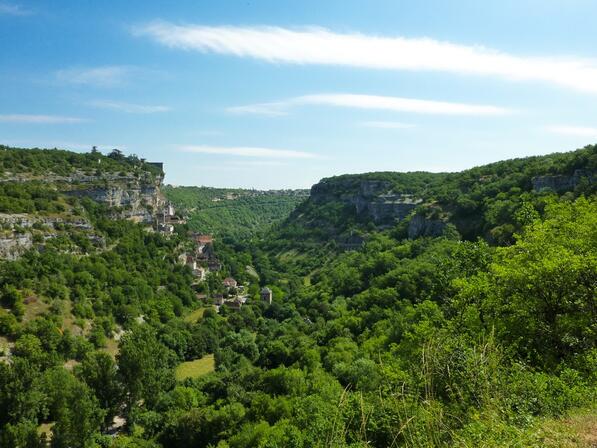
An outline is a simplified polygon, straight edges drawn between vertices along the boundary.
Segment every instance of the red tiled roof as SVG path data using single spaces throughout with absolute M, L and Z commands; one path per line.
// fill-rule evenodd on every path
M 210 235 L 196 235 L 195 238 L 196 242 L 203 244 L 209 244 L 213 243 L 213 237 Z

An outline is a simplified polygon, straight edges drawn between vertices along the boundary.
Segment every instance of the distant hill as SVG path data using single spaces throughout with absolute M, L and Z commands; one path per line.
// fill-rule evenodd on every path
M 407 172 L 379 172 L 339 176 L 323 179 L 312 187 L 309 199 L 300 204 L 287 219 L 280 223 L 264 244 L 264 251 L 278 255 L 278 259 L 289 260 L 293 263 L 306 263 L 308 271 L 324 252 L 357 248 L 371 235 L 380 230 L 388 230 L 400 237 L 438 236 L 448 233 L 471 241 L 481 236 L 494 244 L 502 245 L 513 243 L 513 234 L 521 228 L 525 210 L 528 205 L 541 212 L 547 197 L 567 195 L 573 198 L 582 194 L 589 195 L 597 191 L 597 146 L 593 145 L 571 152 L 514 159 L 490 164 L 455 173 Z
M 200 187 L 178 187 L 166 186 L 163 190 L 165 195 L 174 205 L 178 213 L 185 215 L 189 229 L 216 235 L 220 237 L 238 240 L 249 238 L 268 229 L 274 224 L 287 218 L 297 205 L 304 201 L 308 196 L 308 190 L 271 190 L 267 191 Z
M 549 194 L 589 194 L 597 190 L 597 146 L 589 146 L 572 152 L 507 160 L 455 173 L 410 172 L 406 173 L 382 172 L 338 176 L 324 179 L 312 187 L 309 200 L 300 205 L 280 228 L 303 228 L 307 239 L 319 240 L 375 229 L 391 227 L 402 221 L 411 221 L 414 216 L 419 215 L 454 224 L 459 232 L 468 240 L 483 235 L 499 240 L 502 232 L 506 238 L 511 228 L 500 228 L 511 223 L 512 216 L 522 205 L 524 201 L 536 202 L 540 197 Z M 411 226 L 411 235 L 418 236 L 425 234 L 425 228 L 415 233 Z
M 166 194 L 178 209 L 178 216 L 165 204 L 161 189 L 162 166 L 114 152 L 108 155 L 7 148 L 0 152 L 0 410 L 0 447 L 141 447 L 276 446 L 313 447 L 577 446 L 595 428 L 597 243 L 596 146 L 574 152 L 502 162 L 457 173 L 373 173 L 324 179 L 308 192 L 167 187 Z M 214 243 L 189 238 L 188 227 L 217 235 Z M 212 257 L 217 254 L 217 267 L 202 270 Z

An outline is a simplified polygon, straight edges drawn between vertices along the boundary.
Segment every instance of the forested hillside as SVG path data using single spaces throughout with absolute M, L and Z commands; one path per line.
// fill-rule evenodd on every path
M 302 190 L 274 190 L 266 191 L 201 187 L 168 187 L 164 188 L 164 193 L 180 213 L 187 217 L 188 227 L 192 230 L 211 234 L 228 239 L 240 240 L 249 238 L 269 229 L 274 224 L 288 217 L 295 207 L 308 197 L 308 191 Z
M 454 174 L 375 173 L 326 179 L 313 188 L 309 199 L 289 193 L 275 195 L 275 206 L 255 206 L 269 194 L 252 196 L 245 191 L 168 188 L 167 196 L 189 215 L 211 210 L 198 230 L 224 236 L 211 243 L 181 226 L 172 234 L 154 231 L 146 224 L 122 220 L 110 205 L 88 197 L 70 196 L 23 168 L 18 171 L 30 180 L 7 180 L 3 185 L 12 192 L 3 212 L 13 216 L 31 201 L 35 206 L 25 214 L 44 218 L 53 214 L 35 203 L 40 198 L 31 185 L 62 207 L 62 219 L 85 223 L 84 228 L 62 222 L 4 225 L 13 239 L 30 233 L 35 244 L 13 258 L 0 261 L 0 447 L 143 447 L 300 447 L 592 447 L 597 419 L 597 199 L 595 192 L 596 146 L 574 152 L 502 162 Z M 260 232 L 299 202 L 298 208 L 271 232 Z M 226 207 L 217 207 L 221 201 L 236 205 L 238 218 Z M 215 269 L 206 269 L 215 253 L 220 261 Z M 49 152 L 60 163 L 71 154 Z M 84 154 L 75 169 L 86 171 Z M 55 172 L 51 162 L 44 161 L 44 169 Z M 10 156 L 27 161 L 27 154 Z
M 583 195 L 593 195 L 597 190 L 597 146 L 593 145 L 571 152 L 509 160 L 478 167 L 456 173 L 432 173 L 420 172 L 404 173 L 382 172 L 340 176 L 324 179 L 313 186 L 309 200 L 299 205 L 293 213 L 273 231 L 266 242 L 265 251 L 277 254 L 278 261 L 285 264 L 288 260 L 304 274 L 312 270 L 330 253 L 335 254 L 339 250 L 358 247 L 369 237 L 379 231 L 390 230 L 399 238 L 436 237 L 441 235 L 473 241 L 481 237 L 493 245 L 513 244 L 515 232 L 519 232 L 529 207 L 542 213 L 547 199 L 555 195 L 571 199 Z

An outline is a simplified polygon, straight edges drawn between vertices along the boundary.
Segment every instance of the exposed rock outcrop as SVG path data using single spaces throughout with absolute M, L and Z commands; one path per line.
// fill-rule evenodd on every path
M 77 171 L 70 175 L 64 176 L 48 173 L 44 176 L 22 173 L 13 175 L 5 173 L 0 178 L 0 182 L 40 182 L 54 185 L 57 190 L 65 194 L 81 197 L 88 197 L 116 209 L 114 218 L 121 218 L 149 224 L 153 223 L 159 210 L 166 202 L 160 191 L 164 173 L 158 176 L 145 172 L 139 174 L 127 173 L 104 173 L 93 175 L 81 171 Z
M 411 195 L 392 191 L 392 187 L 390 182 L 378 180 L 363 180 L 355 184 L 351 178 L 344 181 L 337 181 L 332 183 L 324 182 L 314 185 L 311 190 L 311 200 L 317 204 L 324 204 L 330 202 L 338 202 L 354 208 L 357 215 L 368 215 L 377 224 L 405 219 L 422 200 Z
M 13 214 L 5 213 L 0 213 L 0 228 L 5 229 L 14 230 L 17 226 L 26 229 L 33 227 L 36 224 L 55 228 L 58 225 L 65 225 L 82 230 L 90 230 L 93 228 L 91 224 L 87 219 L 80 217 L 72 217 L 66 218 L 58 216 L 42 216 L 24 213 L 17 213 Z
M 14 233 L 0 236 L 0 259 L 14 260 L 18 259 L 21 255 L 33 246 L 33 242 L 32 235 L 29 233 L 20 234 Z
M 0 259 L 15 260 L 22 256 L 25 252 L 33 247 L 36 241 L 39 248 L 43 248 L 44 242 L 57 237 L 64 229 L 74 229 L 81 232 L 97 247 L 103 248 L 106 244 L 104 237 L 94 234 L 92 224 L 84 218 L 75 216 L 41 216 L 32 214 L 20 213 L 11 214 L 5 213 L 0 213 Z M 33 234 L 37 235 L 38 240 L 34 240 Z
M 408 237 L 412 239 L 425 236 L 430 237 L 437 237 L 442 235 L 446 227 L 447 223 L 439 219 L 430 219 L 421 214 L 417 214 L 411 218 L 408 227 Z
M 155 220 L 155 215 L 159 209 L 163 206 L 164 201 L 160 193 L 159 184 L 146 184 L 136 183 L 132 186 L 124 185 L 111 185 L 103 187 L 98 187 L 79 189 L 73 189 L 65 193 L 82 197 L 88 197 L 98 202 L 103 203 L 112 208 L 120 209 L 114 213 L 118 216 L 117 217 L 150 224 Z
M 595 174 L 586 170 L 575 170 L 573 175 L 553 175 L 537 176 L 532 179 L 533 189 L 536 191 L 540 191 L 548 189 L 558 192 L 568 190 L 572 190 L 578 186 L 584 178 L 589 185 L 595 182 Z

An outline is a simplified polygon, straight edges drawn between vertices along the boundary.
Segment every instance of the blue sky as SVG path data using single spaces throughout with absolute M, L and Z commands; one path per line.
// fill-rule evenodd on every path
M 389 170 L 453 171 L 507 158 L 571 150 L 597 141 L 597 2 L 591 0 L 413 1 L 272 1 L 55 1 L 0 0 L 0 143 L 25 147 L 60 147 L 84 152 L 94 145 L 105 151 L 115 148 L 166 164 L 167 182 L 180 185 L 274 188 L 308 187 L 321 178 L 337 174 Z

